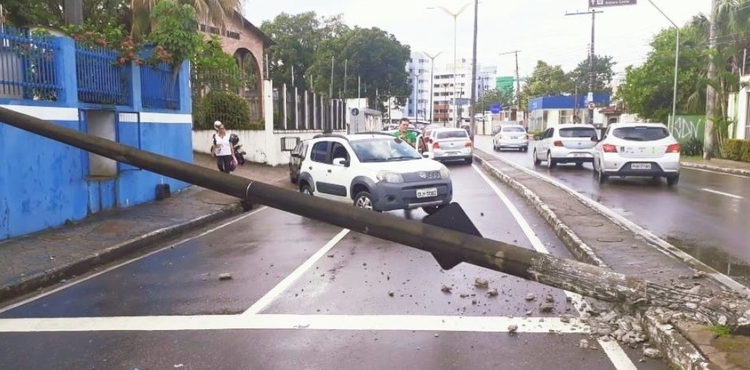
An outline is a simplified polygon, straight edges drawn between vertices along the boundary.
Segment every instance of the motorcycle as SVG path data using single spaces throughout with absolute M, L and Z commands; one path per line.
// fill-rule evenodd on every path
M 244 157 L 247 153 L 242 149 L 242 145 L 237 143 L 239 143 L 239 137 L 235 134 L 231 134 L 229 140 L 230 144 L 232 144 L 233 149 L 233 153 L 236 158 L 239 165 L 243 165 L 246 161 L 245 157 Z

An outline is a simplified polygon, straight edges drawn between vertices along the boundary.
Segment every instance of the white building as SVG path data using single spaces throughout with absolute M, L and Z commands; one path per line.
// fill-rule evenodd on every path
M 419 52 L 412 52 L 411 59 L 406 68 L 413 88 L 409 96 L 405 97 L 405 106 L 400 106 L 396 101 L 396 97 L 390 97 L 390 108 L 384 114 L 390 117 L 391 121 L 406 117 L 412 120 L 443 122 L 454 122 L 454 113 L 456 104 L 453 100 L 453 62 L 441 67 L 435 66 L 434 71 L 434 79 L 432 79 L 433 68 L 430 58 Z M 456 94 L 461 117 L 468 122 L 469 116 L 469 105 L 471 89 L 470 81 L 471 77 L 471 60 L 461 58 L 456 65 Z M 477 98 L 481 97 L 486 90 L 495 89 L 497 68 L 477 65 Z M 430 103 L 434 111 L 430 112 Z

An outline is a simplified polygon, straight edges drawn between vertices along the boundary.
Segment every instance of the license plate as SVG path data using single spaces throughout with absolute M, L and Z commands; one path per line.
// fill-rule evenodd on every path
M 586 157 L 588 156 L 584 153 L 574 153 L 573 156 L 576 157 Z
M 650 170 L 651 168 L 651 164 L 649 163 L 635 163 L 631 164 L 631 169 L 638 170 Z
M 424 198 L 435 197 L 439 194 L 437 188 L 425 188 L 423 189 L 417 189 L 416 192 L 416 197 L 419 198 Z

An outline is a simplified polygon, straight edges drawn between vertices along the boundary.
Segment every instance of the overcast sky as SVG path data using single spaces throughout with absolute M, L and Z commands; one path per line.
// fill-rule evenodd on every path
M 565 16 L 566 12 L 587 11 L 587 0 L 482 0 L 479 5 L 478 60 L 482 65 L 497 65 L 499 75 L 513 75 L 515 66 L 512 54 L 501 56 L 497 54 L 520 49 L 519 57 L 520 73 L 523 77 L 530 73 L 538 60 L 561 65 L 567 72 L 587 57 L 587 46 L 590 41 L 591 15 Z M 469 0 L 247 0 L 245 16 L 258 27 L 263 21 L 272 19 L 281 12 L 296 13 L 313 10 L 322 15 L 344 14 L 347 24 L 365 27 L 379 27 L 395 35 L 402 43 L 410 45 L 413 51 L 443 52 L 436 62 L 442 64 L 450 62 L 453 56 L 453 18 L 440 10 L 427 10 L 431 6 L 444 6 L 455 12 Z M 648 42 L 654 34 L 672 25 L 646 0 L 637 0 L 637 5 L 608 8 L 596 16 L 596 54 L 612 55 L 617 63 L 615 70 L 620 72 L 628 65 L 642 63 L 649 50 Z M 700 12 L 707 12 L 710 7 L 710 0 L 653 0 L 676 24 L 681 25 Z M 457 25 L 458 58 L 471 56 L 473 17 L 473 6 L 469 6 L 459 17 Z

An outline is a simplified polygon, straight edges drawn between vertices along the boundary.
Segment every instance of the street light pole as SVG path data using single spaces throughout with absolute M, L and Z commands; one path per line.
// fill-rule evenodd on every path
M 680 40 L 680 28 L 651 0 L 647 0 L 672 24 L 676 31 L 675 58 L 673 90 L 672 119 L 670 126 L 674 124 L 676 117 L 677 90 L 678 86 L 678 74 L 679 62 Z
M 460 14 L 464 12 L 471 3 L 465 3 L 457 12 L 453 12 L 446 8 L 442 6 L 434 7 L 429 7 L 426 9 L 439 9 L 443 10 L 447 14 L 454 18 L 454 46 L 453 50 L 454 54 L 453 63 L 453 88 L 454 122 L 456 127 L 460 127 L 458 120 L 458 113 L 457 106 L 458 108 L 457 93 L 457 19 Z
M 470 112 L 470 137 L 472 142 L 474 142 L 474 137 L 476 129 L 475 112 L 477 83 L 475 82 L 477 71 L 477 51 L 478 29 L 478 6 L 479 2 L 478 0 L 474 0 L 474 17 L 473 40 L 472 60 L 471 87 Z
M 430 123 L 433 123 L 434 105 L 433 106 L 434 88 L 434 62 L 437 57 L 443 53 L 439 52 L 433 55 L 425 52 L 424 54 L 431 59 L 431 71 L 430 88 L 429 90 L 430 94 L 430 98 L 429 102 L 430 106 Z

